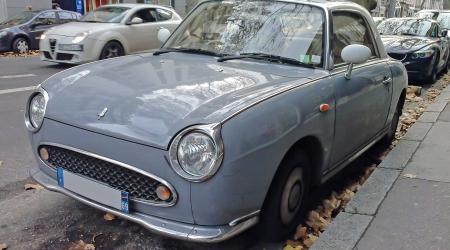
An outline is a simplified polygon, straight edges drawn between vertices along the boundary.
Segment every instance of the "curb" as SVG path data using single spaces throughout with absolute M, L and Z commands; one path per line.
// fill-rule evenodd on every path
M 312 245 L 311 250 L 323 250 L 327 249 L 340 250 L 353 250 L 375 216 L 379 207 L 409 161 L 412 157 L 431 128 L 439 115 L 450 101 L 450 84 L 441 93 L 437 98 L 434 103 L 430 104 L 415 124 L 411 127 L 403 138 L 399 140 L 398 144 L 377 167 L 355 195 L 346 206 L 343 211 L 339 213 L 328 228 L 321 234 L 316 242 Z

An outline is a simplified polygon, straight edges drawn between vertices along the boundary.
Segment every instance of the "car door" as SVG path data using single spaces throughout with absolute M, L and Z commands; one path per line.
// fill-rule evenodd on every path
M 38 48 L 39 44 L 39 40 L 42 33 L 58 24 L 56 12 L 54 11 L 45 11 L 37 16 L 32 22 L 30 26 L 30 30 L 29 34 L 31 42 L 32 47 L 34 48 Z
M 126 35 L 124 36 L 128 39 L 130 51 L 134 52 L 147 50 L 159 48 L 159 43 L 157 37 L 158 26 L 157 25 L 157 13 L 155 8 L 145 8 L 138 11 L 130 17 L 128 23 L 130 23 L 133 18 L 137 17 L 143 20 L 143 23 L 137 24 L 131 24 L 127 25 L 127 29 L 125 31 Z
M 332 26 L 333 32 L 330 40 L 333 68 L 331 71 L 332 79 L 335 84 L 336 111 L 335 136 L 333 144 L 332 165 L 336 166 L 346 160 L 369 143 L 375 137 L 387 126 L 387 118 L 391 101 L 392 87 L 392 75 L 386 59 L 381 58 L 375 42 L 373 30 L 370 27 L 365 19 L 359 13 L 346 11 L 336 11 L 332 13 Z M 361 44 L 367 46 L 372 51 L 372 55 L 368 62 L 358 65 L 354 65 L 350 80 L 344 76 L 348 66 L 341 58 L 341 52 L 344 47 L 351 44 Z
M 446 36 L 442 36 L 442 32 L 440 27 L 437 23 L 436 25 L 435 23 L 436 37 L 438 40 L 439 45 L 441 53 L 440 54 L 440 59 L 439 68 L 441 68 L 445 66 L 447 62 L 449 50 L 448 49 L 448 41 Z

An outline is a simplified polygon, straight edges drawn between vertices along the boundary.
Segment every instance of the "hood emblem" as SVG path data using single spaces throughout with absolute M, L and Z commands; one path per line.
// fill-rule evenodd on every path
M 105 116 L 108 111 L 108 108 L 105 107 L 101 112 L 97 114 L 98 120 L 99 120 Z

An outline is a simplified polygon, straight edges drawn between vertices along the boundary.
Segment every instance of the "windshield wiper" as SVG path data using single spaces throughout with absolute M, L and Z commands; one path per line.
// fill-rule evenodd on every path
M 261 53 L 242 53 L 238 55 L 226 56 L 217 59 L 218 62 L 223 62 L 229 60 L 241 59 L 246 58 L 261 60 L 272 61 L 288 64 L 297 65 L 306 67 L 311 68 L 317 68 L 314 65 L 302 62 L 298 60 L 286 57 L 284 57 L 276 55 Z
M 190 48 L 164 48 L 166 49 L 161 49 L 154 52 L 153 55 L 157 56 L 165 53 L 176 52 L 192 53 L 197 54 L 201 54 L 215 56 L 219 56 L 221 57 L 225 55 L 211 51 L 202 49 Z
M 409 33 L 405 32 L 400 34 L 402 35 L 413 36 L 417 36 L 417 35 L 413 33 Z

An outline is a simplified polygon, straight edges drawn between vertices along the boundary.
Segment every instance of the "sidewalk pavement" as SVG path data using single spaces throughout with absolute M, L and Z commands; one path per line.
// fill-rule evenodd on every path
M 331 249 L 335 250 L 346 249 L 368 250 L 373 249 L 393 250 L 398 249 L 450 249 L 450 86 L 448 86 L 412 127 L 405 136 L 373 173 L 362 187 L 345 208 L 313 245 L 311 249 Z

